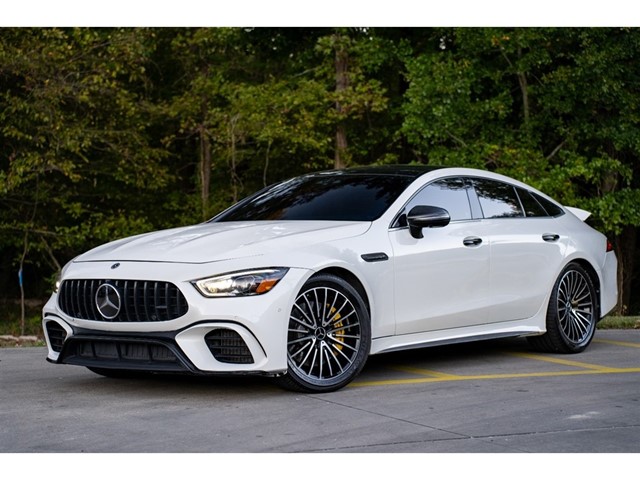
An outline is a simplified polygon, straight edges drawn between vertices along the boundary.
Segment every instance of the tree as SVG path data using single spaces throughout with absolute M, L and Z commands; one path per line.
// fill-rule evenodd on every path
M 2 29 L 0 33 L 0 142 L 4 145 L 0 157 L 0 248 L 10 252 L 22 271 L 27 261 L 37 264 L 47 261 L 54 272 L 75 252 L 111 238 L 154 228 L 156 224 L 149 213 L 149 194 L 165 186 L 171 177 L 162 164 L 164 152 L 154 146 L 148 135 L 144 104 L 141 100 L 144 93 L 147 43 L 151 38 L 149 31 L 118 29 L 97 30 L 81 29 Z
M 628 309 L 631 282 L 637 229 L 640 225 L 639 148 L 638 90 L 635 79 L 640 72 L 633 59 L 639 52 L 640 32 L 634 29 L 491 29 L 452 29 L 441 33 L 441 52 L 416 56 L 409 60 L 407 67 L 410 86 L 406 95 L 404 131 L 418 153 L 433 163 L 466 165 L 495 170 L 533 184 L 567 204 L 591 210 L 599 227 L 615 237 L 620 267 L 620 307 L 623 312 Z
M 640 151 L 638 76 L 638 29 L 470 28 L 252 28 L 0 29 L 0 252 L 0 287 L 5 295 L 19 296 L 16 273 L 22 267 L 27 295 L 39 295 L 49 289 L 52 276 L 65 261 L 98 243 L 145 231 L 201 221 L 267 184 L 309 171 L 353 165 L 413 162 L 490 168 L 530 183 L 564 202 L 593 211 L 595 224 L 614 239 L 620 263 L 620 305 L 628 312 L 640 308 L 630 295 L 638 251 Z
M 381 112 L 387 107 L 387 100 L 384 89 L 379 81 L 367 74 L 380 63 L 380 57 L 376 55 L 376 48 L 380 46 L 380 39 L 367 29 L 355 29 L 337 28 L 331 34 L 318 38 L 317 50 L 327 58 L 332 59 L 332 63 L 326 63 L 319 73 L 327 78 L 333 78 L 334 90 L 330 96 L 336 108 L 329 114 L 335 124 L 335 145 L 334 168 L 344 168 L 350 163 L 351 155 L 348 148 L 347 127 L 349 120 L 362 120 L 364 116 L 372 112 Z

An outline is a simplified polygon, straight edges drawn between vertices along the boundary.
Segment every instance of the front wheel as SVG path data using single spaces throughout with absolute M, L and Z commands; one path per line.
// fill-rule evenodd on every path
M 548 307 L 546 323 L 547 331 L 544 335 L 536 337 L 529 337 L 530 344 L 535 348 L 543 351 L 563 353 L 578 353 L 584 350 L 590 343 L 593 338 L 599 315 L 596 290 L 590 276 L 583 267 L 575 263 L 570 263 L 561 273 L 554 286 Z
M 311 278 L 302 288 L 293 305 L 289 318 L 287 334 L 288 373 L 279 379 L 281 386 L 292 390 L 313 393 L 330 392 L 341 388 L 350 382 L 361 370 L 365 363 L 369 353 L 371 341 L 370 316 L 363 298 L 353 286 L 343 279 L 334 275 L 320 274 Z

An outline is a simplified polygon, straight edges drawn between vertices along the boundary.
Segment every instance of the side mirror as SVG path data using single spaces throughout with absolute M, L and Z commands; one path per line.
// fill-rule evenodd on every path
M 450 216 L 448 211 L 442 208 L 433 206 L 425 206 L 419 205 L 412 208 L 407 215 L 407 223 L 409 227 L 411 235 L 415 238 L 423 238 L 422 229 L 426 228 L 443 227 L 449 224 L 450 220 Z

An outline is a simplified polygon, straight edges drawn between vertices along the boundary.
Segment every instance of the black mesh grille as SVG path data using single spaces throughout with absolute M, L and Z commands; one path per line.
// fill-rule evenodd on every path
M 253 358 L 249 349 L 244 341 L 238 333 L 229 329 L 218 329 L 210 331 L 205 337 L 205 342 L 216 360 L 223 363 L 240 364 L 249 364 L 254 362 Z
M 89 320 L 119 322 L 148 322 L 173 320 L 187 313 L 188 307 L 185 297 L 174 284 L 167 282 L 136 280 L 110 280 L 83 279 L 79 280 L 67 280 L 62 283 L 58 296 L 59 307 L 63 312 L 72 317 Z M 96 293 L 102 284 L 112 285 L 118 291 L 120 302 L 118 314 L 111 318 L 107 318 L 101 314 L 96 303 Z
M 116 368 L 176 372 L 184 372 L 188 370 L 184 364 L 168 346 L 160 343 L 130 340 L 104 339 L 90 339 L 71 337 L 63 354 L 62 362 L 72 364 L 88 366 L 98 366 Z
M 48 335 L 50 345 L 53 351 L 57 352 L 61 352 L 65 338 L 66 338 L 67 334 L 66 330 L 57 323 L 53 321 L 48 321 L 46 324 L 47 335 Z

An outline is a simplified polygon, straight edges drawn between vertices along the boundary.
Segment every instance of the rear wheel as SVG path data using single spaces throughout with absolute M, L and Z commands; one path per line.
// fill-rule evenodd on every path
M 548 307 L 546 323 L 547 331 L 544 335 L 536 337 L 529 337 L 530 344 L 535 348 L 543 351 L 565 353 L 578 353 L 584 350 L 590 343 L 593 338 L 599 315 L 596 290 L 590 276 L 583 267 L 575 263 L 570 263 L 562 272 L 555 283 Z
M 283 387 L 293 390 L 314 393 L 334 391 L 348 384 L 361 370 L 367 359 L 371 342 L 370 317 L 363 299 L 356 289 L 345 280 L 334 275 L 321 274 L 311 278 L 303 287 L 294 303 L 290 313 L 287 334 L 288 373 L 278 380 Z

